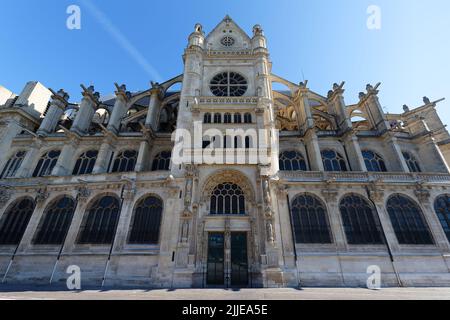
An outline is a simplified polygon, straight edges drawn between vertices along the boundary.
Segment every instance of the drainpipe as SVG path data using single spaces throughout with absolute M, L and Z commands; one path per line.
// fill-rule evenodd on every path
M 115 224 L 114 231 L 112 239 L 107 262 L 105 268 L 104 275 L 103 275 L 101 287 L 105 287 L 104 286 L 106 279 L 106 277 L 109 266 L 116 237 L 118 224 L 120 219 L 124 200 L 124 194 L 125 184 L 122 188 L 121 193 L 121 201 L 119 209 L 119 213 Z
M 396 276 L 398 284 L 400 287 L 404 287 L 404 286 L 396 269 L 395 265 L 394 256 L 393 256 L 391 248 L 386 236 L 385 231 L 382 224 L 381 225 L 381 220 L 379 216 L 378 210 L 376 206 L 373 202 L 374 201 L 370 200 L 374 206 L 378 221 L 380 222 L 380 226 L 382 233 L 383 238 L 386 244 L 394 272 Z M 370 193 L 367 186 L 366 185 L 366 190 L 368 198 L 369 200 L 370 198 Z
M 291 226 L 291 232 L 294 249 L 294 254 L 296 269 L 296 274 L 298 286 L 298 288 L 301 288 L 301 284 L 299 275 L 298 264 L 298 257 L 296 247 L 296 241 L 294 232 L 293 227 L 292 213 L 291 208 L 289 195 L 287 193 L 286 198 L 287 196 L 287 201 L 289 214 L 289 218 Z

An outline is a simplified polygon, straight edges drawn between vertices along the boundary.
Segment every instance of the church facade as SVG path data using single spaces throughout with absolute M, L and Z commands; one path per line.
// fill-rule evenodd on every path
M 115 97 L 104 98 L 92 87 L 82 86 L 83 100 L 73 104 L 64 90 L 54 92 L 38 82 L 29 82 L 19 96 L 0 86 L 0 283 L 65 284 L 74 266 L 80 269 L 82 286 L 126 286 L 167 288 L 341 286 L 365 286 L 373 272 L 380 274 L 382 286 L 450 286 L 450 136 L 436 112 L 437 102 L 424 97 L 423 105 L 416 108 L 405 107 L 402 114 L 385 114 L 378 99 L 379 84 L 366 86 L 355 105 L 347 105 L 344 99 L 344 83 L 334 85 L 325 96 L 309 90 L 307 81 L 297 84 L 274 75 L 262 26 L 256 25 L 250 37 L 228 15 L 207 36 L 198 23 L 190 36 L 183 56 L 184 70 L 182 74 L 163 83 L 151 83 L 149 90 L 129 93 L 125 85 L 116 85 Z

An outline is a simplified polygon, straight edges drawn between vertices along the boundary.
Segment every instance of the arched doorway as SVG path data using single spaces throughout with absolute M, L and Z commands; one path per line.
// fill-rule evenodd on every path
M 201 217 L 203 222 L 202 245 L 200 256 L 204 258 L 199 262 L 203 267 L 203 287 L 252 287 L 254 280 L 253 275 L 256 255 L 254 243 L 254 228 L 256 223 L 254 217 L 254 190 L 249 180 L 241 171 L 227 170 L 215 174 L 209 177 L 203 186 L 201 212 Z

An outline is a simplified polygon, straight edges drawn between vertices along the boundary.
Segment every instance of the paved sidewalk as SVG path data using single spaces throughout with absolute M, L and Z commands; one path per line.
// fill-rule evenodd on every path
M 64 291 L 55 291 L 55 289 L 45 288 L 20 288 L 0 285 L 0 300 L 450 300 L 450 288 L 390 288 L 377 291 L 373 291 L 365 289 L 345 288 L 308 288 L 300 290 L 292 289 L 248 289 L 234 290 L 212 289 L 196 289 L 154 290 L 89 290 L 76 292 Z

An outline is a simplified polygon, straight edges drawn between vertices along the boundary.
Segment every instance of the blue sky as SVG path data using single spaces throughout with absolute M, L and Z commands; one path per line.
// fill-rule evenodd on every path
M 301 81 L 304 77 L 309 80 L 309 88 L 325 96 L 334 82 L 346 81 L 346 103 L 357 103 L 358 92 L 363 91 L 367 83 L 382 82 L 380 96 L 382 105 L 389 113 L 401 112 L 403 103 L 413 107 L 420 106 L 425 94 L 433 101 L 446 96 L 448 100 L 439 105 L 438 110 L 445 123 L 450 123 L 450 66 L 449 60 L 450 54 L 450 0 L 342 0 L 338 1 L 322 0 L 307 1 L 299 0 L 221 0 L 160 1 L 128 0 L 57 0 L 2 0 L 2 26 L 0 30 L 0 40 L 3 45 L 0 54 L 0 84 L 19 94 L 27 81 L 37 80 L 54 89 L 63 88 L 70 93 L 72 102 L 80 100 L 80 84 L 93 85 L 104 95 L 114 91 L 113 82 L 126 83 L 131 91 L 147 89 L 150 80 L 163 81 L 182 73 L 182 54 L 195 22 L 202 23 L 207 33 L 228 14 L 249 34 L 254 24 L 261 24 L 268 39 L 274 73 L 295 82 Z M 73 4 L 81 6 L 81 30 L 66 29 L 67 7 Z M 381 9 L 382 19 L 381 30 L 369 30 L 366 26 L 368 15 L 366 11 L 369 5 L 378 5 Z

